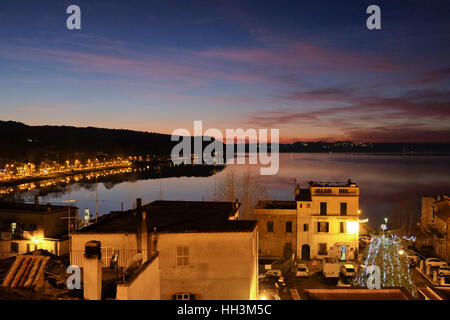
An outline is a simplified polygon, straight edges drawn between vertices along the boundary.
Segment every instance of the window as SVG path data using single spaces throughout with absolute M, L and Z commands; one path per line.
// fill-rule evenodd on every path
M 300 203 L 300 208 L 302 208 L 302 203 Z
M 327 243 L 319 243 L 319 249 L 318 254 L 321 255 L 327 255 Z
M 286 224 L 286 231 L 287 233 L 291 233 L 292 231 L 292 223 L 291 221 L 287 221 Z
M 273 229 L 273 221 L 268 221 L 267 224 L 267 232 L 274 232 Z
M 177 266 L 187 266 L 189 263 L 189 248 L 187 247 L 177 247 Z
M 326 215 L 327 213 L 327 203 L 325 202 L 321 202 L 320 205 L 320 215 Z
M 347 203 L 343 202 L 341 202 L 340 205 L 340 215 L 345 216 L 347 215 Z
M 308 203 L 307 206 L 307 208 L 311 208 L 311 204 Z
M 308 229 L 308 224 L 304 224 L 303 226 L 303 230 L 304 232 L 308 232 L 309 228 Z
M 14 253 L 18 253 L 19 249 L 19 244 L 16 242 L 11 242 L 10 244 L 11 248 L 11 252 Z
M 175 294 L 173 297 L 174 300 L 195 300 L 195 296 L 194 294 L 184 293 L 177 293 L 179 294 Z
M 329 232 L 329 223 L 327 222 L 317 222 L 317 232 Z
M 344 222 L 340 222 L 340 233 L 344 233 L 346 232 L 345 228 L 346 230 L 346 223 Z

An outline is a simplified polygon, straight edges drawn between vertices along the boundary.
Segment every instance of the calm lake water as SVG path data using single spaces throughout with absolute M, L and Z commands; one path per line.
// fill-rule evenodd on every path
M 384 217 L 392 217 L 394 212 L 405 199 L 414 202 L 414 210 L 420 213 L 420 196 L 425 195 L 434 195 L 440 193 L 450 193 L 450 157 L 446 156 L 364 155 L 360 154 L 280 154 L 280 170 L 276 176 L 260 176 L 261 183 L 266 187 L 269 200 L 294 200 L 294 179 L 305 188 L 308 181 L 346 181 L 350 178 L 360 186 L 360 206 L 363 213 L 361 218 L 369 218 L 370 225 L 375 226 L 379 225 Z M 231 165 L 215 175 L 208 177 L 192 177 L 170 178 L 130 181 L 114 184 L 98 183 L 99 215 L 115 210 L 120 210 L 122 201 L 125 210 L 133 207 L 136 198 L 141 197 L 145 203 L 160 199 L 169 200 L 213 200 L 215 187 L 220 185 L 232 171 L 237 175 L 246 170 L 244 165 Z M 82 217 L 85 209 L 89 207 L 91 214 L 95 214 L 95 185 L 72 184 L 70 198 L 76 200 Z M 68 198 L 68 193 L 50 193 L 41 198 L 41 202 L 61 203 Z M 23 194 L 25 200 L 32 201 L 37 190 Z M 254 173 L 260 172 L 256 167 L 252 166 Z

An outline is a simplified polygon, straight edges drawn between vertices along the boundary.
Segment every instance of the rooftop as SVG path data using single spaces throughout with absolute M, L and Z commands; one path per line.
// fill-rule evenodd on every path
M 149 232 L 155 228 L 160 233 L 181 233 L 204 232 L 250 232 L 254 230 L 257 222 L 253 220 L 229 220 L 229 218 L 234 216 L 238 209 L 234 202 L 214 202 L 192 201 L 155 201 L 141 207 L 147 214 L 147 220 Z M 137 208 L 123 212 L 113 212 L 102 217 L 97 223 L 90 225 L 75 232 L 75 234 L 118 233 L 135 233 L 137 228 Z
M 65 205 L 54 205 L 50 203 L 46 204 L 26 203 L 0 200 L 0 212 L 5 211 L 11 212 L 30 213 L 50 213 L 60 211 L 67 211 L 69 206 Z M 73 206 L 70 206 L 73 210 L 77 209 Z
M 309 181 L 310 188 L 311 187 L 358 187 L 358 185 L 349 179 L 345 182 L 327 182 Z
M 447 207 L 443 209 L 437 211 L 436 214 L 439 218 L 445 221 L 447 221 L 450 217 L 450 207 Z
M 294 201 L 275 201 L 277 200 L 272 201 L 268 200 L 269 201 L 259 201 L 256 206 L 255 209 L 296 209 L 296 202 Z
M 311 190 L 308 188 L 304 188 L 306 189 L 298 189 L 299 193 L 297 194 L 296 195 L 295 200 L 298 201 L 312 201 L 311 194 Z

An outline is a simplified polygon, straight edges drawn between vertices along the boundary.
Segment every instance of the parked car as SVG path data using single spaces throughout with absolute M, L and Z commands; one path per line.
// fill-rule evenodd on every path
M 351 264 L 345 264 L 340 267 L 340 271 L 343 276 L 350 277 L 354 275 L 355 273 L 355 269 L 353 265 Z
M 427 258 L 425 261 L 425 265 L 427 268 L 429 264 L 432 267 L 439 267 L 447 264 L 446 262 L 441 260 L 437 258 Z
M 441 276 L 446 276 L 450 275 L 450 267 L 447 265 L 441 265 L 438 270 L 438 276 L 443 277 Z
M 413 268 L 417 266 L 419 262 L 419 258 L 418 255 L 410 253 L 407 257 L 408 263 L 408 267 Z
M 277 269 L 272 269 L 268 270 L 265 274 L 267 276 L 283 277 L 282 276 L 282 271 Z
M 351 280 L 350 280 L 347 278 L 340 278 L 336 286 L 339 287 L 351 287 L 352 285 Z
M 309 270 L 306 264 L 298 264 L 296 268 L 296 269 L 295 273 L 296 277 L 308 277 L 309 275 Z
M 325 257 L 322 262 L 322 272 L 325 277 L 330 278 L 338 278 L 339 276 L 340 270 L 340 266 L 339 262 L 337 258 Z

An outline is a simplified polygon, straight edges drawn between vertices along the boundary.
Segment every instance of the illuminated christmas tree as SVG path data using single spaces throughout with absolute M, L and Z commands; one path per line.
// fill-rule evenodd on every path
M 353 285 L 371 288 L 377 288 L 402 287 L 409 291 L 413 296 L 417 296 L 417 290 L 411 278 L 409 269 L 407 256 L 402 244 L 402 240 L 395 236 L 388 236 L 384 234 L 377 236 L 373 236 L 369 245 L 361 254 L 360 265 L 356 274 L 353 279 Z

